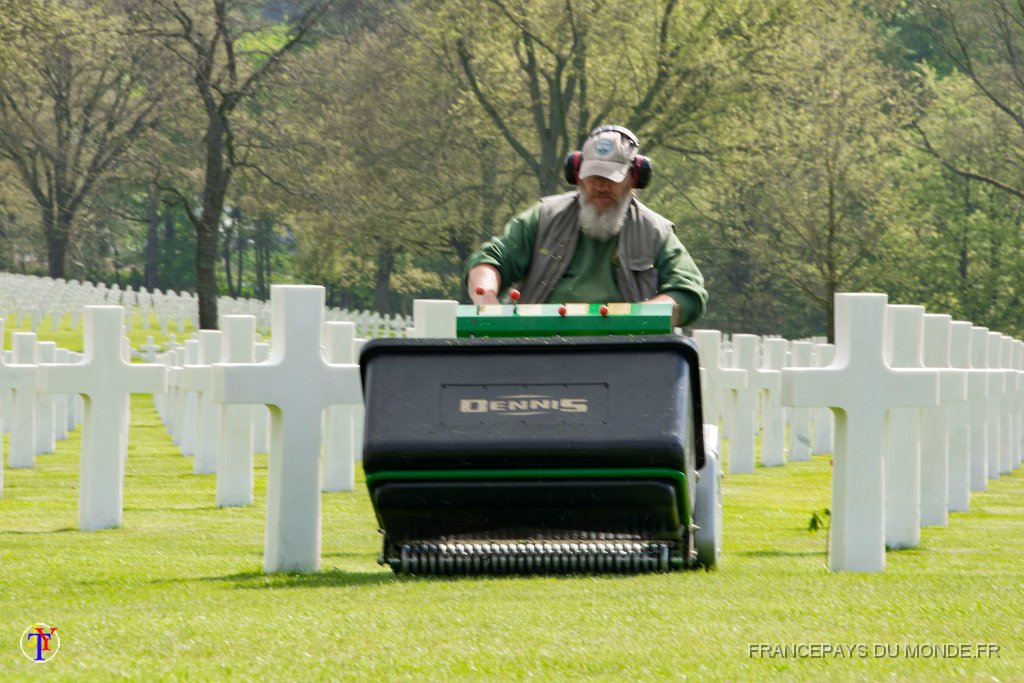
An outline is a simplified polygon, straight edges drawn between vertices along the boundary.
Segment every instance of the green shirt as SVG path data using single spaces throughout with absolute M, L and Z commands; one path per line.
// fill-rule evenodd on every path
M 581 234 L 570 265 L 548 299 L 549 303 L 604 303 L 620 301 L 622 296 L 616 283 L 615 267 L 618 256 L 618 236 L 604 241 Z M 463 274 L 464 280 L 470 269 L 478 264 L 489 264 L 500 270 L 504 290 L 509 289 L 524 278 L 532 260 L 538 228 L 540 207 L 538 203 L 510 219 L 501 235 L 492 238 L 467 260 Z M 658 294 L 667 294 L 680 306 L 681 325 L 688 325 L 704 314 L 708 294 L 703 286 L 703 278 L 692 259 L 673 231 L 669 236 L 655 262 L 658 273 Z

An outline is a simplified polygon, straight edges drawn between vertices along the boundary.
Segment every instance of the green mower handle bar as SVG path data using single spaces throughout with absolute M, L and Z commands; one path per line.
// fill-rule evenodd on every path
M 457 313 L 457 337 L 519 337 L 672 334 L 672 303 L 546 304 L 514 304 L 504 305 L 459 305 Z

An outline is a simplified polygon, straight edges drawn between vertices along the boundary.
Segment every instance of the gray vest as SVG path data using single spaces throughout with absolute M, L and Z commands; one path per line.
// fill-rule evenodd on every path
M 545 303 L 573 260 L 580 233 L 578 222 L 579 191 L 542 198 L 534 252 L 529 269 L 519 288 L 522 303 Z M 638 302 L 654 296 L 658 290 L 658 274 L 655 263 L 669 235 L 674 229 L 671 222 L 647 208 L 633 197 L 630 201 L 623 227 L 619 235 L 618 260 L 616 267 L 616 281 L 624 302 Z

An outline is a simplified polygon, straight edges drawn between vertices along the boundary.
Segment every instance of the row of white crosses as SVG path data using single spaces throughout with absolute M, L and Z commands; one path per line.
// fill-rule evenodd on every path
M 354 461 L 361 436 L 362 390 L 358 367 L 355 362 L 358 345 L 354 323 L 324 320 L 324 288 L 311 286 L 277 286 L 273 288 L 270 356 L 261 362 L 238 360 L 250 352 L 244 349 L 212 366 L 211 400 L 221 406 L 221 445 L 217 471 L 219 504 L 230 504 L 219 496 L 222 488 L 239 484 L 239 504 L 251 501 L 251 445 L 237 449 L 236 468 L 231 470 L 229 441 L 242 442 L 233 435 L 249 433 L 246 419 L 240 417 L 236 426 L 229 425 L 231 411 L 256 405 L 270 408 L 271 435 L 267 484 L 267 509 L 264 566 L 266 572 L 294 571 L 309 572 L 319 569 L 321 544 L 321 491 L 351 491 L 354 486 Z M 418 336 L 455 337 L 456 302 L 417 301 L 414 316 Z M 223 334 L 233 339 L 252 339 L 251 329 L 225 318 Z
M 32 436 L 38 435 L 37 428 L 22 428 L 42 416 L 48 421 L 50 416 L 43 410 L 29 411 L 29 405 L 39 405 L 38 395 L 82 395 L 84 409 L 80 474 L 79 527 L 86 530 L 119 526 L 121 522 L 124 465 L 127 453 L 128 398 L 131 393 L 154 393 L 164 391 L 164 367 L 129 366 L 127 341 L 124 335 L 123 310 L 121 306 L 91 306 L 86 308 L 84 352 L 76 362 L 60 363 L 45 354 L 35 359 L 49 362 L 27 362 L 32 333 L 13 334 L 14 362 L 0 369 L 0 387 L 13 389 L 12 415 L 15 422 L 11 434 L 11 467 L 34 467 Z
M 270 437 L 264 570 L 269 571 L 316 571 L 320 564 L 320 491 L 351 491 L 354 487 L 354 463 L 362 437 L 362 390 L 355 358 L 359 344 L 354 322 L 325 321 L 324 288 L 311 286 L 277 286 L 272 289 L 271 345 L 266 353 L 254 352 L 252 316 L 223 316 L 223 332 L 201 331 L 197 340 L 187 340 L 184 349 L 173 349 L 169 358 L 169 392 L 158 409 L 186 454 L 195 454 L 196 473 L 216 473 L 218 505 L 242 505 L 252 502 L 253 408 L 269 407 Z M 454 336 L 455 302 L 446 302 L 450 332 Z M 197 436 L 194 448 L 187 442 L 190 429 Z M 203 456 L 204 441 L 216 454 Z
M 749 471 L 754 465 L 751 415 L 757 413 L 756 394 L 780 394 L 764 397 L 761 412 L 777 425 L 763 427 L 763 466 L 785 463 L 781 405 L 835 410 L 835 467 L 833 479 L 832 569 L 878 570 L 884 567 L 885 545 L 914 544 L 923 509 L 926 521 L 964 505 L 968 480 L 974 488 L 1020 464 L 1020 369 L 1024 367 L 1023 344 L 979 328 L 963 334 L 965 323 L 952 323 L 947 316 L 925 316 L 921 308 L 888 306 L 884 295 L 842 295 L 837 298 L 835 361 L 816 368 L 783 368 L 787 341 L 767 339 L 760 363 L 754 361 L 757 339 L 735 334 L 730 364 L 723 366 L 715 334 L 700 334 L 705 375 L 720 395 L 703 401 L 708 416 L 734 398 L 730 471 Z M 264 569 L 268 571 L 317 571 L 320 553 L 320 491 L 350 489 L 362 398 L 352 323 L 325 322 L 324 293 L 321 287 L 274 286 L 270 352 L 264 360 L 257 359 L 253 316 L 224 316 L 221 332 L 205 331 L 162 357 L 166 365 L 128 364 L 121 307 L 86 308 L 85 355 L 77 364 L 38 364 L 34 386 L 43 392 L 80 393 L 86 397 L 79 527 L 86 529 L 120 526 L 128 398 L 131 393 L 165 394 L 157 402 L 171 432 L 194 457 L 196 473 L 217 473 L 219 505 L 244 505 L 252 502 L 253 411 L 246 406 L 269 406 L 271 428 Z M 922 458 L 913 414 L 905 420 L 901 435 L 914 434 L 904 447 L 891 444 L 889 424 L 900 421 L 891 408 L 933 406 L 946 412 L 923 417 L 932 425 L 950 424 L 949 443 L 971 443 L 971 455 L 954 454 Z M 456 302 L 416 302 L 414 336 L 454 337 Z M 797 443 L 810 444 L 803 416 L 791 410 L 791 431 L 801 431 Z M 979 410 L 948 406 L 971 397 L 983 404 Z M 21 380 L 15 363 L 1 375 L 12 385 Z M 806 450 L 790 443 L 789 459 L 807 459 Z M 927 324 L 938 342 L 921 342 L 920 328 Z M 973 416 L 966 428 L 949 416 L 956 411 Z M 807 347 L 793 345 L 791 358 L 806 358 Z M 962 343 L 974 338 L 970 366 Z M 985 444 L 980 457 L 972 446 L 980 438 Z M 817 416 L 814 433 L 826 422 Z M 204 433 L 203 424 L 218 426 Z M 185 443 L 190 428 L 194 442 Z
M 789 460 L 804 460 L 811 452 L 831 452 L 816 436 L 832 436 L 829 424 L 819 413 L 812 421 L 805 411 L 831 407 L 835 421 L 831 548 L 830 561 L 833 570 L 878 571 L 885 568 L 885 549 L 919 546 L 921 526 L 947 524 L 949 512 L 968 510 L 970 490 L 985 490 L 988 481 L 1020 467 L 1023 442 L 1021 426 L 1024 359 L 1024 342 L 943 315 L 927 314 L 921 306 L 889 305 L 883 294 L 845 294 L 836 296 L 836 346 L 791 344 L 791 366 L 780 370 L 778 340 L 765 339 L 761 361 L 757 360 L 758 337 L 733 335 L 731 363 L 723 363 L 720 332 L 697 331 L 709 391 L 704 400 L 705 412 L 713 422 L 724 412 L 732 417 L 729 472 L 750 472 L 754 469 L 753 441 L 759 396 L 763 422 L 762 466 L 780 465 L 778 432 L 782 424 L 776 402 L 781 380 L 781 404 L 791 406 Z M 807 362 L 810 351 L 818 351 L 819 363 Z M 815 433 L 814 449 L 805 447 L 811 443 L 810 430 Z
M 785 367 L 808 367 L 828 365 L 834 356 L 832 344 L 804 341 L 789 342 L 779 338 L 761 338 L 755 335 L 735 334 L 730 341 L 724 341 L 722 333 L 716 330 L 695 330 L 694 337 L 700 352 L 703 393 L 703 415 L 706 423 L 722 425 L 722 434 L 730 437 L 729 473 L 753 473 L 756 463 L 755 446 L 758 433 L 762 438 L 761 461 L 762 466 L 777 466 L 789 461 L 807 461 L 812 454 L 832 453 L 831 413 L 826 409 L 814 410 L 804 407 L 784 409 L 781 403 L 781 370 Z
M 168 366 L 168 393 L 154 397 L 156 407 L 175 444 L 185 456 L 195 456 L 193 469 L 196 474 L 218 474 L 218 506 L 244 505 L 252 502 L 251 462 L 253 453 L 267 453 L 270 449 L 269 412 L 265 406 L 221 406 L 213 401 L 213 366 L 217 363 L 262 363 L 270 358 L 270 344 L 253 341 L 254 316 L 245 315 L 221 316 L 222 331 L 201 330 L 196 337 L 155 357 Z M 362 416 L 361 406 L 332 406 L 324 415 L 323 492 L 350 491 L 354 488 L 354 462 L 360 454 L 356 444 L 361 442 Z M 329 362 L 353 364 L 362 340 L 356 339 L 354 322 L 325 322 L 325 355 Z M 230 473 L 238 469 L 239 477 Z
M 88 305 L 120 305 L 126 308 L 127 323 L 140 325 L 147 333 L 150 329 L 152 316 L 156 316 L 163 337 L 198 327 L 198 300 L 193 293 L 125 288 L 116 286 L 8 273 L 0 273 L 0 317 L 6 316 L 14 322 L 11 326 L 31 327 L 36 332 L 45 317 L 49 317 L 52 330 L 56 330 L 63 319 L 69 319 L 73 330 L 78 328 L 81 311 Z M 382 315 L 375 312 L 327 308 L 326 320 L 356 323 L 356 334 L 361 337 L 404 336 L 413 322 L 409 317 L 398 315 Z M 254 299 L 218 297 L 218 310 L 221 315 L 254 315 L 256 330 L 261 334 L 268 333 L 271 315 L 269 302 Z
M 14 332 L 12 336 L 12 351 L 0 353 L 0 421 L 3 432 L 10 435 L 8 463 L 11 468 L 27 468 L 35 466 L 35 455 L 53 453 L 56 449 L 56 442 L 65 440 L 81 420 L 83 409 L 81 399 L 75 395 L 58 395 L 39 392 L 36 385 L 36 370 L 39 363 L 66 363 L 78 356 L 68 350 L 57 348 L 53 342 L 37 341 L 36 334 L 29 332 Z M 0 317 L 0 339 L 4 336 L 5 321 Z M 0 495 L 3 490 L 3 476 L 0 470 Z M 0 441 L 0 457 L 4 451 Z
M 328 326 L 327 360 L 321 338 L 324 327 L 324 288 L 315 286 L 280 286 L 272 289 L 271 357 L 261 363 L 220 363 L 214 365 L 212 399 L 226 406 L 241 404 L 267 405 L 271 413 L 271 444 L 267 486 L 267 509 L 264 566 L 266 572 L 292 571 L 309 572 L 319 569 L 321 541 L 321 446 L 341 439 L 350 443 L 352 426 L 350 420 L 328 421 L 331 430 L 337 428 L 342 436 L 331 433 L 322 439 L 322 415 L 326 410 L 340 406 L 358 409 L 362 404 L 362 391 L 358 365 L 353 362 L 353 329 L 335 325 Z M 417 302 L 425 322 L 415 324 L 422 335 L 454 337 L 457 302 Z M 350 473 L 339 475 L 350 489 Z M 332 357 L 343 357 L 344 362 L 335 362 Z
M 197 362 L 180 370 L 178 381 L 216 399 L 219 427 L 213 430 L 221 447 L 215 451 L 216 465 L 205 462 L 198 470 L 219 470 L 225 474 L 218 479 L 218 500 L 223 504 L 251 503 L 252 477 L 251 408 L 239 404 L 268 404 L 272 418 L 265 568 L 269 571 L 314 571 L 319 565 L 320 426 L 323 409 L 337 404 L 361 406 L 361 387 L 357 366 L 353 362 L 352 324 L 335 323 L 328 329 L 337 330 L 332 353 L 346 354 L 345 363 L 328 363 L 323 358 L 320 332 L 324 322 L 323 289 L 318 287 L 275 287 L 271 356 L 264 363 L 253 363 L 253 317 L 247 316 L 225 317 L 224 332 L 203 332 L 212 356 L 218 336 L 223 333 L 226 363 L 211 367 Z M 129 364 L 122 306 L 90 306 L 86 308 L 83 355 L 77 363 L 10 363 L 0 367 L 0 381 L 22 399 L 36 392 L 47 394 L 80 394 L 85 398 L 80 482 L 79 527 L 84 530 L 117 527 L 122 523 L 124 470 L 126 457 L 129 397 L 132 393 L 165 394 L 169 372 L 164 364 Z M 332 477 L 346 479 L 351 487 L 352 474 L 339 475 L 335 466 Z M 10 461 L 18 467 L 24 458 L 17 454 Z M 21 442 L 12 438 L 12 449 Z

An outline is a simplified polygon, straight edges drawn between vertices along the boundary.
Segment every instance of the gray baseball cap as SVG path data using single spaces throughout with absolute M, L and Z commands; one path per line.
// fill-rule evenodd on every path
M 586 139 L 582 149 L 582 163 L 580 169 L 579 177 L 600 176 L 616 182 L 621 182 L 628 175 L 632 163 L 637 155 L 638 149 L 620 133 L 613 131 L 605 131 Z

